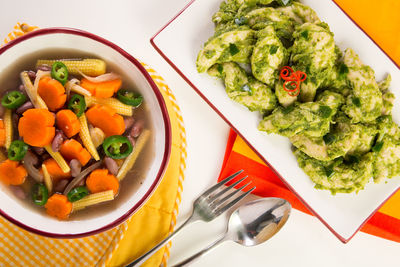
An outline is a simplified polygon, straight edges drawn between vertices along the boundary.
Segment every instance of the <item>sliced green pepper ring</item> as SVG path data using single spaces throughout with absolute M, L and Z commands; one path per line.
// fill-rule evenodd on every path
M 48 199 L 48 191 L 45 185 L 40 183 L 38 183 L 34 185 L 32 191 L 32 198 L 33 202 L 37 205 L 42 206 L 46 204 Z
M 57 61 L 53 63 L 51 71 L 51 77 L 56 80 L 65 85 L 68 79 L 68 69 L 64 63 Z
M 102 145 L 105 153 L 107 156 L 113 159 L 120 159 L 125 158 L 132 152 L 133 148 L 132 144 L 131 143 L 127 137 L 119 135 L 115 135 L 109 137 L 105 139 Z
M 80 187 L 73 188 L 67 195 L 68 199 L 70 202 L 74 202 L 79 200 L 88 195 L 89 193 L 88 189 L 84 186 L 78 186 Z
M 20 140 L 14 140 L 16 141 L 12 141 L 8 150 L 8 159 L 15 161 L 19 161 L 23 159 L 26 154 L 28 150 L 28 145 L 24 142 Z
M 1 103 L 5 108 L 14 109 L 18 108 L 19 107 L 25 103 L 26 101 L 27 100 L 25 95 L 18 91 L 12 91 L 3 96 Z
M 143 97 L 141 94 L 130 91 L 126 89 L 119 89 L 117 93 L 117 97 L 119 101 L 125 104 L 136 107 L 140 106 L 143 101 Z
M 82 115 L 86 108 L 85 98 L 78 94 L 73 94 L 68 103 L 68 109 L 72 110 L 76 115 L 78 118 Z

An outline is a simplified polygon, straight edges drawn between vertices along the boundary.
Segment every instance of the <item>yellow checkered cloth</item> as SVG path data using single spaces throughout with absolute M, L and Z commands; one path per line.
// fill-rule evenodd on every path
M 143 64 L 159 88 L 165 100 L 170 117 L 172 132 L 172 144 L 170 161 L 162 181 L 154 193 L 145 205 L 128 220 L 119 226 L 106 232 L 88 237 L 76 239 L 52 239 L 32 234 L 12 224 L 0 216 L 0 266 L 121 266 L 136 258 L 149 249 L 171 232 L 175 226 L 178 209 L 181 200 L 182 186 L 186 164 L 186 141 L 184 124 L 180 109 L 173 94 L 161 76 L 148 66 Z M 170 243 L 158 252 L 142 266 L 166 266 L 166 262 L 169 256 Z M 6 43 L 30 31 L 38 29 L 25 23 L 18 23 L 4 41 Z

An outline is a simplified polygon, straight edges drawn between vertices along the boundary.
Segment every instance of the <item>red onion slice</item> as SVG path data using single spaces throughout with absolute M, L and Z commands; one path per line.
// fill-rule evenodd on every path
M 75 187 L 90 173 L 94 170 L 100 167 L 102 163 L 103 162 L 99 161 L 95 163 L 88 167 L 84 170 L 77 176 L 71 181 L 65 189 L 63 193 L 65 195 L 67 195 L 71 189 L 72 190 Z
M 121 76 L 117 74 L 112 72 L 103 74 L 96 77 L 93 77 L 86 75 L 80 71 L 78 70 L 77 70 L 82 76 L 91 82 L 95 83 L 99 83 L 119 79 L 121 78 Z
M 44 77 L 50 77 L 51 74 L 50 71 L 44 71 L 38 70 L 36 74 L 36 77 L 34 83 L 34 88 L 35 96 L 37 96 L 37 91 L 40 79 Z
M 43 176 L 40 172 L 34 165 L 38 163 L 38 159 L 35 154 L 34 155 L 31 151 L 27 151 L 27 152 L 23 160 L 23 164 L 26 169 L 28 173 L 32 178 L 38 182 L 43 182 Z

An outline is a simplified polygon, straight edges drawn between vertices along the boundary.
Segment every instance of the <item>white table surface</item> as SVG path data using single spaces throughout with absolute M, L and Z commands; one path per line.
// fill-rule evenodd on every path
M 182 110 L 187 133 L 188 152 L 186 177 L 178 224 L 188 217 L 194 199 L 206 188 L 215 183 L 221 166 L 229 130 L 228 126 L 159 55 L 150 44 L 149 39 L 190 0 L 123 0 L 80 1 L 74 0 L 62 1 L 46 0 L 34 1 L 30 0 L 6 1 L 0 2 L 0 37 L 4 37 L 17 22 L 24 22 L 41 27 L 70 27 L 79 28 L 101 36 L 115 43 L 136 57 L 156 69 L 164 78 L 174 93 Z M 195 266 L 289 266 L 319 266 L 400 266 L 399 254 L 400 244 L 386 240 L 360 232 L 347 244 L 343 244 L 317 219 L 293 209 L 288 222 L 279 233 L 267 242 L 256 247 L 246 248 L 231 242 L 224 243 L 192 265 Z M 214 240 L 223 233 L 225 218 L 221 218 L 213 224 L 200 223 L 190 226 L 176 237 L 173 243 L 169 264 L 174 264 Z

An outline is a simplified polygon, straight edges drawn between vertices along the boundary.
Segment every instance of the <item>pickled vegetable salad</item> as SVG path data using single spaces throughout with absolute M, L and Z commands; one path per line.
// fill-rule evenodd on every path
M 344 56 L 336 45 L 328 25 L 320 20 L 314 10 L 298 1 L 284 0 L 227 0 L 221 3 L 219 11 L 213 15 L 212 20 L 215 24 L 215 33 L 204 45 L 197 58 L 197 70 L 222 79 L 229 97 L 233 100 L 245 106 L 251 111 L 257 111 L 263 114 L 264 118 L 259 125 L 259 130 L 288 137 L 293 145 L 299 165 L 310 177 L 318 189 L 328 189 L 333 193 L 359 191 L 373 177 L 375 182 L 400 175 L 400 129 L 392 120 L 391 111 L 395 96 L 389 91 L 390 75 L 384 80 L 378 83 L 375 78 L 372 68 L 363 64 L 356 53 L 350 48 L 345 51 Z M 285 82 L 297 83 L 293 78 L 283 79 L 278 74 L 286 69 L 305 74 L 306 78 L 297 88 L 285 88 Z
M 106 63 L 98 59 L 85 59 L 81 60 L 37 60 L 36 71 L 25 71 L 20 74 L 22 84 L 18 90 L 6 92 L 1 99 L 0 144 L 5 150 L 7 157 L 0 150 L 0 181 L 7 185 L 13 186 L 13 191 L 18 191 L 18 196 L 23 197 L 30 195 L 32 203 L 43 206 L 48 214 L 62 220 L 67 219 L 71 213 L 89 206 L 114 199 L 119 191 L 119 184 L 133 165 L 149 136 L 149 130 L 143 129 L 144 123 L 140 118 L 133 119 L 133 110 L 142 104 L 143 98 L 139 93 L 121 88 L 122 82 L 120 76 L 114 73 L 106 73 Z M 82 79 L 72 78 L 72 74 Z

